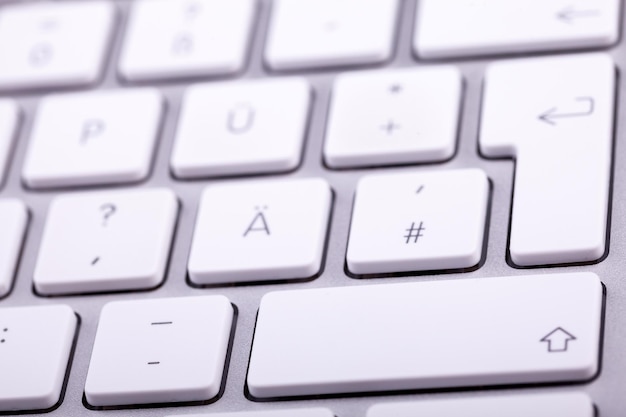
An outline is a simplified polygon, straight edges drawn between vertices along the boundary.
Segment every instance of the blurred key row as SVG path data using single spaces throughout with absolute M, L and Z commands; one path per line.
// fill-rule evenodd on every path
M 245 336 L 253 340 L 244 388 L 250 400 L 376 392 L 590 381 L 599 371 L 602 334 L 603 285 L 594 273 L 571 273 L 325 288 L 270 292 L 260 300 L 254 335 Z M 229 356 L 237 323 L 236 307 L 223 295 L 206 295 L 189 297 L 116 301 L 105 304 L 99 315 L 84 386 L 86 408 L 178 405 L 207 405 L 219 400 L 229 369 Z M 46 410 L 60 404 L 79 330 L 80 316 L 66 304 L 0 308 L 0 379 L 4 388 L 0 393 L 0 412 Z M 530 413 L 509 415 L 545 415 L 534 411 L 564 412 L 558 415 L 592 417 L 593 405 L 588 397 L 579 393 L 549 396 L 489 399 L 415 404 L 383 404 L 373 407 L 367 416 L 407 415 L 462 416 L 470 409 L 481 415 L 499 415 L 508 402 Z M 301 412 L 306 416 L 332 416 L 320 409 Z M 568 297 L 562 297 L 564 287 L 568 289 Z M 464 311 L 460 320 L 457 311 Z
M 441 58 L 540 51 L 563 50 L 611 46 L 618 38 L 619 0 L 580 0 L 574 4 L 561 0 L 519 0 L 503 2 L 496 0 L 424 0 L 418 2 L 415 18 L 414 51 L 419 58 Z M 138 0 L 131 6 L 117 65 L 117 73 L 126 81 L 140 81 L 236 74 L 246 67 L 248 51 L 262 4 L 256 0 Z M 121 19 L 114 3 L 102 0 L 86 2 L 73 1 L 2 6 L 0 11 L 0 90 L 18 90 L 49 87 L 77 87 L 93 84 L 101 78 Z M 272 0 L 264 56 L 265 65 L 274 70 L 290 70 L 385 63 L 394 55 L 397 27 L 404 13 L 401 0 Z
M 589 170 L 602 172 L 597 190 L 609 183 L 607 174 L 611 158 L 615 77 L 615 67 L 610 57 L 600 54 L 578 55 L 497 62 L 487 68 L 478 148 L 484 156 L 494 158 L 516 158 L 520 164 L 520 189 L 542 187 L 526 176 L 527 166 L 542 166 L 542 177 L 549 176 L 555 161 L 563 163 L 560 185 L 573 184 L 573 175 L 588 176 L 579 159 L 592 159 L 596 167 Z M 338 169 L 388 165 L 442 162 L 453 158 L 457 148 L 463 80 L 459 71 L 453 66 L 433 66 L 426 68 L 352 72 L 337 76 L 332 92 L 323 149 L 323 160 L 327 167 Z M 288 172 L 299 167 L 307 141 L 309 120 L 315 93 L 305 78 L 290 77 L 267 80 L 194 84 L 186 89 L 177 123 L 169 167 L 176 178 L 186 179 Z M 154 88 L 143 87 L 92 92 L 47 95 L 40 100 L 32 125 L 21 179 L 31 189 L 138 182 L 149 177 L 160 135 L 166 102 L 161 92 Z M 3 99 L 0 103 L 0 175 L 8 170 L 20 112 L 15 100 Z M 581 144 L 572 148 L 571 141 Z
M 311 87 L 305 78 L 291 77 L 268 80 L 194 84 L 187 89 L 183 99 L 169 166 L 175 178 L 185 179 L 287 172 L 300 166 L 305 146 L 313 96 Z M 436 162 L 448 160 L 455 154 L 462 89 L 461 75 L 453 66 L 344 74 L 336 81 L 324 153 L 325 163 L 334 168 Z M 145 87 L 92 92 L 48 95 L 40 100 L 31 130 L 21 178 L 27 187 L 38 189 L 60 187 L 129 183 L 146 179 L 150 174 L 166 106 L 163 95 L 157 89 Z M 19 120 L 19 109 L 12 99 L 2 99 L 0 103 L 0 174 L 7 169 Z

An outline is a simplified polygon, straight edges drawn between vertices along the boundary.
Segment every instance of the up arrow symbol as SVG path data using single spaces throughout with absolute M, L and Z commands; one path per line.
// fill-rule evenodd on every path
M 568 343 L 571 341 L 576 340 L 576 337 L 560 327 L 558 327 L 555 329 L 540 340 L 540 341 L 548 344 L 548 352 L 566 352 L 568 348 Z

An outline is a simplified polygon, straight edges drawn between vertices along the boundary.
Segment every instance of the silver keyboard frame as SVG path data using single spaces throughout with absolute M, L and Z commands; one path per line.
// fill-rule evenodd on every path
M 57 410 L 37 415 L 73 417 L 83 416 L 146 417 L 237 411 L 327 407 L 339 417 L 364 416 L 368 407 L 376 403 L 435 399 L 578 391 L 587 392 L 593 399 L 602 417 L 622 416 L 626 407 L 626 284 L 622 275 L 626 267 L 626 149 L 623 118 L 624 88 L 618 77 L 612 196 L 608 255 L 602 262 L 590 265 L 527 269 L 513 268 L 506 260 L 510 212 L 515 166 L 514 160 L 488 160 L 478 154 L 479 117 L 484 70 L 487 63 L 507 57 L 420 62 L 411 52 L 416 0 L 403 0 L 398 22 L 397 40 L 393 60 L 387 64 L 368 68 L 390 68 L 451 63 L 461 69 L 465 79 L 459 140 L 455 156 L 446 163 L 372 169 L 330 170 L 323 166 L 322 149 L 332 83 L 336 74 L 357 68 L 281 73 L 267 71 L 262 58 L 270 12 L 270 0 L 260 0 L 248 64 L 244 72 L 234 77 L 201 79 L 157 83 L 131 84 L 120 81 L 116 69 L 130 3 L 126 0 L 116 0 L 119 10 L 116 31 L 103 81 L 93 89 L 127 88 L 139 85 L 158 85 L 166 99 L 166 112 L 152 171 L 147 181 L 127 187 L 167 187 L 175 191 L 182 203 L 169 266 L 164 284 L 152 291 L 45 298 L 33 294 L 32 276 L 49 202 L 60 192 L 80 192 L 87 188 L 34 191 L 26 189 L 21 183 L 21 170 L 37 103 L 44 91 L 12 93 L 23 109 L 19 133 L 5 184 L 0 189 L 0 198 L 17 197 L 27 204 L 31 214 L 21 261 L 12 293 L 0 300 L 0 307 L 65 303 L 71 306 L 82 319 L 64 398 Z M 365 285 L 420 281 L 565 272 L 592 271 L 600 276 L 607 289 L 602 362 L 600 375 L 591 382 L 581 384 L 492 388 L 405 393 L 385 393 L 265 402 L 250 401 L 244 394 L 246 373 L 257 311 L 261 297 L 269 291 L 337 286 Z M 266 176 L 272 178 L 323 176 L 328 180 L 335 194 L 325 265 L 321 276 L 308 282 L 193 288 L 186 281 L 186 267 L 200 194 L 206 185 L 215 182 L 247 182 L 251 177 L 180 181 L 173 178 L 169 170 L 170 154 L 184 87 L 191 83 L 293 75 L 304 75 L 313 86 L 314 98 L 303 159 L 300 167 L 292 173 Z M 223 294 L 238 308 L 238 315 L 224 392 L 220 399 L 209 405 L 91 411 L 83 405 L 83 392 L 100 310 L 109 301 L 198 295 Z M 344 270 L 346 248 L 355 184 L 360 177 L 370 172 L 443 170 L 462 167 L 476 167 L 484 170 L 492 181 L 492 207 L 488 225 L 487 257 L 483 266 L 473 272 L 367 279 L 348 278 Z M 626 65 L 626 55 L 621 50 L 624 46 L 622 39 L 606 51 L 614 58 L 619 74 Z M 96 189 L 128 188 L 124 187 L 92 187 Z M 523 54 L 514 57 L 538 56 Z

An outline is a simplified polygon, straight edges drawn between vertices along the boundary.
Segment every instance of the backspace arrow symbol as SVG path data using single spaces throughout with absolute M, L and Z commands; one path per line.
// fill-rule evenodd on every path
M 588 18 L 599 17 L 601 13 L 599 10 L 577 10 L 572 6 L 570 6 L 556 13 L 556 18 L 563 22 L 570 24 L 576 20 L 582 18 Z

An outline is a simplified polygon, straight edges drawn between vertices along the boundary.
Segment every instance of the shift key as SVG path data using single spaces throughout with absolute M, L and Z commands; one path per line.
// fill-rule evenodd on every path
M 264 296 L 260 305 L 247 380 L 248 391 L 255 398 L 272 398 L 399 390 L 410 390 L 585 381 L 598 374 L 603 302 L 603 285 L 594 273 L 568 273 L 530 276 L 452 280 L 273 292 Z

